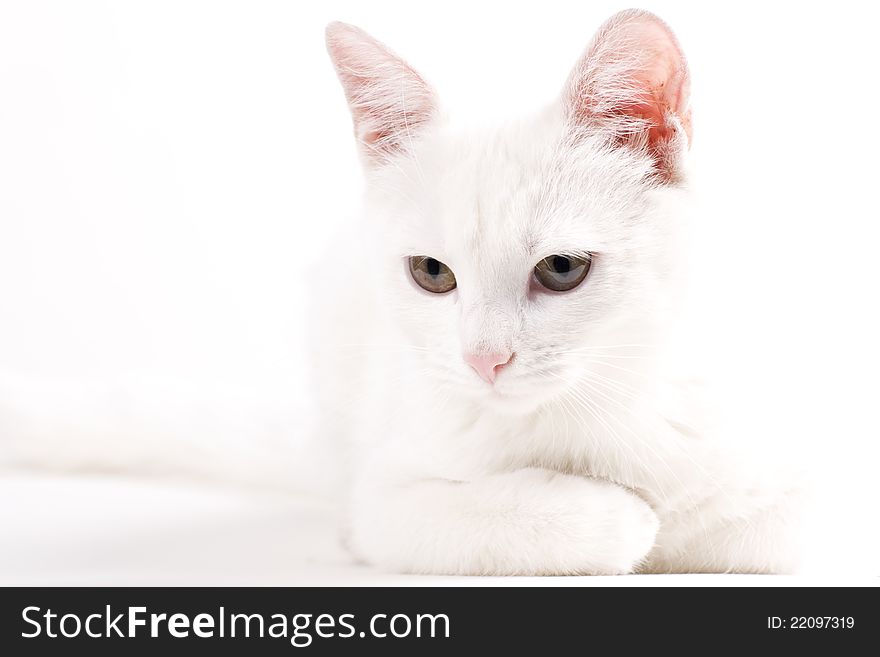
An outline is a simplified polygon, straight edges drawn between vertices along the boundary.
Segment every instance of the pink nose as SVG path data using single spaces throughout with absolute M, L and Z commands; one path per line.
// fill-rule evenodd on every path
M 500 370 L 512 360 L 512 355 L 509 351 L 503 353 L 493 353 L 465 354 L 464 359 L 477 373 L 480 377 L 488 383 L 492 384 Z

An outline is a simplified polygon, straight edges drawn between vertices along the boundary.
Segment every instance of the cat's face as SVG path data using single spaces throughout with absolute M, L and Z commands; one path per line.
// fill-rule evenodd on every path
M 583 75 L 596 75 L 596 43 L 576 70 L 562 100 L 537 117 L 491 130 L 464 131 L 439 116 L 432 91 L 412 70 L 359 31 L 339 25 L 328 32 L 329 45 L 353 109 L 368 176 L 367 213 L 373 235 L 379 295 L 426 377 L 443 386 L 507 410 L 528 410 L 588 377 L 597 387 L 620 367 L 626 345 L 649 345 L 668 294 L 669 276 L 677 258 L 675 201 L 684 128 L 663 96 L 660 113 L 666 130 L 652 136 L 651 107 L 631 116 L 608 110 L 583 118 Z M 655 18 L 630 13 L 629 20 L 645 21 L 655 31 Z M 411 98 L 404 109 L 394 103 L 402 97 Z M 649 96 L 635 96 L 644 106 Z

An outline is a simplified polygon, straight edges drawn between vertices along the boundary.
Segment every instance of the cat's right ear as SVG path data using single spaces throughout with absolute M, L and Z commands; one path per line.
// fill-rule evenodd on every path
M 343 88 L 351 110 L 356 138 L 368 163 L 385 161 L 390 156 L 407 148 L 417 130 L 437 115 L 437 105 L 434 92 L 419 74 L 382 44 L 358 28 L 341 22 L 333 22 L 326 27 L 327 48 Z

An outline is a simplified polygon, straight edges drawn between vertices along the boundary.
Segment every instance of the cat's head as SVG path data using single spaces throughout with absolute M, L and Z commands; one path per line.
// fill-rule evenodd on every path
M 629 10 L 613 17 L 600 29 L 571 74 L 559 99 L 540 115 L 488 129 L 463 129 L 441 112 L 434 90 L 405 62 L 359 29 L 337 22 L 327 27 L 327 46 L 348 99 L 367 178 L 367 219 L 374 243 L 366 246 L 379 297 L 428 378 L 504 408 L 527 410 L 587 379 L 599 386 L 602 380 L 622 378 L 628 364 L 623 345 L 651 345 L 671 291 L 678 250 L 677 198 L 681 192 L 683 158 L 690 138 L 687 68 L 680 47 L 667 26 L 651 14 Z

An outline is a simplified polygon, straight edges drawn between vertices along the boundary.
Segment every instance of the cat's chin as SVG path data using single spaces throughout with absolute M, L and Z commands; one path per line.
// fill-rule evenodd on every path
M 520 388 L 512 389 L 502 386 L 488 387 L 475 396 L 475 400 L 483 409 L 500 414 L 522 416 L 534 412 L 557 396 L 555 392 L 550 394 L 547 390 L 524 390 Z

